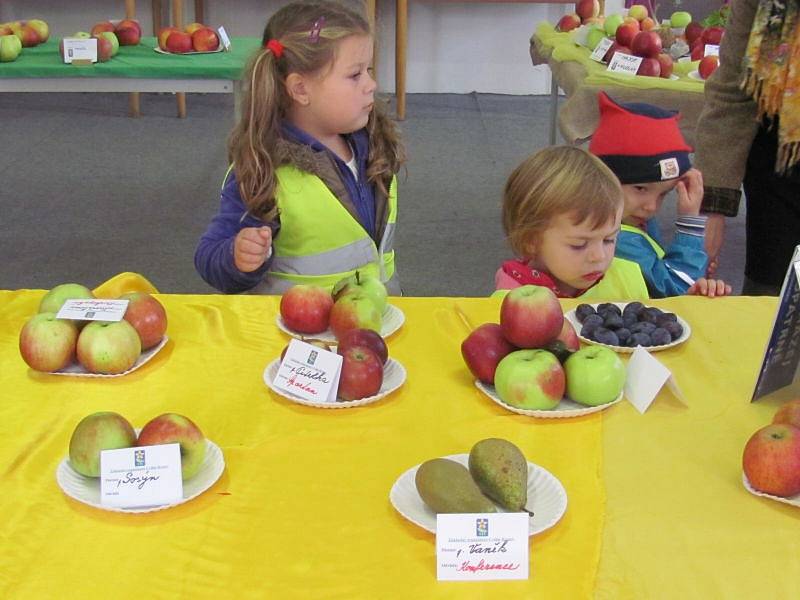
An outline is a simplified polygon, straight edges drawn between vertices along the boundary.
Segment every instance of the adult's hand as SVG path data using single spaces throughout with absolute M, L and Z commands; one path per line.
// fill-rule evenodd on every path
M 708 278 L 713 277 L 719 266 L 719 256 L 724 241 L 725 227 L 725 218 L 722 214 L 716 213 L 709 213 L 706 224 L 705 235 L 705 248 L 709 258 L 707 273 Z

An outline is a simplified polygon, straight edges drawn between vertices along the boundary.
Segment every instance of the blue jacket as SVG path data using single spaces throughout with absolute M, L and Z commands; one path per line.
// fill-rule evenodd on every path
M 664 250 L 660 237 L 658 225 L 654 218 L 646 222 L 646 232 L 663 252 L 663 257 L 659 257 L 658 252 L 642 232 L 636 232 L 625 229 L 621 230 L 618 237 L 615 255 L 639 264 L 650 294 L 654 298 L 681 295 L 685 294 L 692 281 L 705 276 L 708 260 L 704 247 L 705 217 L 679 217 L 676 221 L 676 231 L 671 245 Z
M 238 293 L 254 287 L 263 279 L 271 262 L 271 257 L 257 270 L 247 273 L 239 271 L 235 266 L 233 254 L 235 237 L 242 228 L 270 226 L 274 239 L 280 232 L 280 219 L 267 223 L 249 213 L 240 194 L 235 172 L 232 168 L 225 181 L 221 191 L 219 209 L 199 241 L 194 258 L 196 270 L 208 284 L 225 293 Z M 349 202 L 353 207 L 359 222 L 374 240 L 377 236 L 376 217 L 375 185 L 366 182 L 366 169 L 369 147 L 367 130 L 361 130 L 345 136 L 353 149 L 360 176 L 358 181 L 344 162 L 313 137 L 285 121 L 282 129 L 284 138 L 297 145 L 310 147 L 312 151 L 329 156 L 334 162 L 349 199 L 339 198 L 343 202 Z

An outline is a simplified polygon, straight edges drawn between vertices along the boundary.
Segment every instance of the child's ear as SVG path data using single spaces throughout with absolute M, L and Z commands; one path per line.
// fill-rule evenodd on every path
M 307 106 L 310 102 L 309 92 L 307 83 L 303 75 L 296 73 L 290 73 L 287 77 L 285 83 L 288 94 L 292 100 L 302 106 Z
M 524 249 L 526 254 L 525 255 L 527 258 L 532 259 L 536 256 L 536 244 L 535 240 L 531 240 L 531 241 L 525 244 Z

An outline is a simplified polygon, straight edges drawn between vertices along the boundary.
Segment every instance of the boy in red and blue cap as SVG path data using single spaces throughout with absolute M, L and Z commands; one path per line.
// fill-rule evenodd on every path
M 689 154 L 693 149 L 686 144 L 678 126 L 679 116 L 674 112 L 644 103 L 617 104 L 602 91 L 599 96 L 600 121 L 589 145 L 589 151 L 599 157 L 617 176 L 623 188 L 624 204 L 621 230 L 617 240 L 615 255 L 639 264 L 652 298 L 687 294 L 713 297 L 730 294 L 732 289 L 721 280 L 705 279 L 709 259 L 704 249 L 705 217 L 699 213 L 703 195 L 702 173 L 692 168 Z M 661 242 L 656 216 L 666 195 L 674 189 L 677 194 L 676 231 L 671 244 L 666 249 Z

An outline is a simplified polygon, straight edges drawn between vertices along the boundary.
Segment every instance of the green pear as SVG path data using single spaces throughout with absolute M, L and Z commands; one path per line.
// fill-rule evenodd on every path
M 469 454 L 469 472 L 481 491 L 504 509 L 515 512 L 527 512 L 528 466 L 526 458 L 517 446 L 507 440 L 490 437 L 475 444 Z
M 473 480 L 468 470 L 461 464 L 445 458 L 436 458 L 425 462 L 419 467 L 415 476 L 415 484 L 418 492 L 423 501 L 436 513 L 487 513 L 496 512 L 497 508 L 481 491 Z

